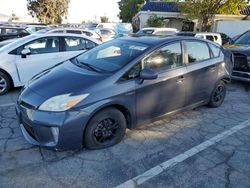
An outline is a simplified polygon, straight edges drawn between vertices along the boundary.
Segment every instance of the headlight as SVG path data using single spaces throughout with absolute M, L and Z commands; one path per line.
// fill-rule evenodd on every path
M 76 96 L 72 96 L 69 94 L 64 94 L 66 95 L 61 95 L 53 97 L 45 101 L 39 108 L 39 110 L 46 111 L 56 112 L 60 112 L 65 111 L 73 107 L 86 98 L 89 94 L 78 95 Z

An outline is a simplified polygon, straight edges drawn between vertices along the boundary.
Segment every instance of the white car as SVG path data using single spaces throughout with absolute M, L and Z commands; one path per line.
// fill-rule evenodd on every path
M 162 28 L 151 27 L 147 28 L 144 28 L 137 32 L 136 34 L 141 35 L 153 35 L 166 36 L 170 36 L 174 35 L 179 31 L 175 28 Z
M 92 30 L 76 28 L 67 27 L 63 28 L 64 27 L 61 27 L 57 28 L 48 28 L 41 30 L 35 33 L 41 34 L 48 33 L 67 33 L 76 34 L 85 35 L 93 38 L 97 40 L 102 41 L 102 39 L 101 35 L 96 32 Z
M 205 32 L 199 32 L 201 33 L 196 33 L 195 37 L 196 37 L 212 41 L 220 45 L 222 45 L 222 39 L 221 34 L 217 33 Z
M 53 34 L 33 34 L 23 38 L 17 40 L 0 48 L 0 95 L 5 94 L 12 86 L 17 87 L 22 86 L 35 75 L 59 63 L 69 59 L 78 55 L 89 49 L 93 48 L 101 43 L 101 42 L 92 38 L 83 35 L 67 34 L 51 33 Z

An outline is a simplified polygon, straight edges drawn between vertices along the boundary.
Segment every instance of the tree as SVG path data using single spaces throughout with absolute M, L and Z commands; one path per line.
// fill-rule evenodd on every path
M 241 5 L 245 4 L 245 0 L 186 0 L 183 2 L 181 1 L 178 3 L 182 13 L 186 13 L 190 19 L 198 19 L 201 23 L 202 27 L 202 31 L 208 31 L 211 25 L 214 18 L 215 14 L 219 13 L 224 14 L 228 14 L 226 13 L 233 14 L 239 14 L 238 6 Z
M 132 22 L 132 18 L 137 14 L 140 9 L 144 4 L 147 1 L 143 0 L 120 0 L 118 3 L 120 11 L 119 16 L 120 19 L 124 22 Z
M 27 8 L 32 17 L 36 17 L 39 21 L 45 24 L 48 24 L 61 23 L 63 19 L 64 16 L 65 18 L 68 12 L 68 5 L 70 1 L 71 0 L 27 0 Z
M 8 21 L 10 22 L 19 20 L 19 17 L 14 13 L 12 13 L 11 17 Z
M 110 19 L 106 16 L 101 16 L 100 18 L 102 23 L 107 23 L 109 20 Z
M 150 27 L 164 27 L 165 26 L 165 22 L 163 18 L 160 18 L 155 15 L 151 16 L 150 17 L 147 21 L 147 25 Z

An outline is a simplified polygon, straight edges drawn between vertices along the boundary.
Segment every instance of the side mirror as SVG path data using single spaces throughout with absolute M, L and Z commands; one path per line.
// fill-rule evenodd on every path
M 153 80 L 158 78 L 158 76 L 157 72 L 151 69 L 144 68 L 146 69 L 141 70 L 140 75 L 139 77 L 144 80 Z
M 22 58 L 26 58 L 28 54 L 29 56 L 31 53 L 30 49 L 23 49 L 21 52 L 21 54 Z

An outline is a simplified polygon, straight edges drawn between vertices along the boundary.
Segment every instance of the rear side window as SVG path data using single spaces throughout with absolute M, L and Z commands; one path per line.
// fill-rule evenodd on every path
M 209 44 L 209 46 L 211 49 L 214 57 L 219 57 L 221 53 L 221 49 L 218 47 L 212 44 Z
M 153 54 L 148 57 L 144 59 L 144 66 L 145 68 L 149 68 L 158 71 L 162 71 L 171 69 L 182 66 L 183 65 L 182 56 L 182 51 L 180 42 L 178 42 L 176 43 L 170 44 L 153 53 Z
M 65 37 L 65 50 L 68 51 L 72 51 L 85 50 L 86 48 L 85 39 L 80 38 L 76 37 Z
M 210 54 L 209 49 L 206 43 L 205 42 L 193 41 L 186 41 L 185 43 L 188 56 L 188 59 L 189 63 L 193 63 L 205 60 L 210 58 Z
M 211 35 L 207 35 L 206 38 L 207 40 L 214 41 L 214 37 Z
M 77 30 L 67 30 L 67 33 L 78 34 L 82 34 L 81 31 Z

